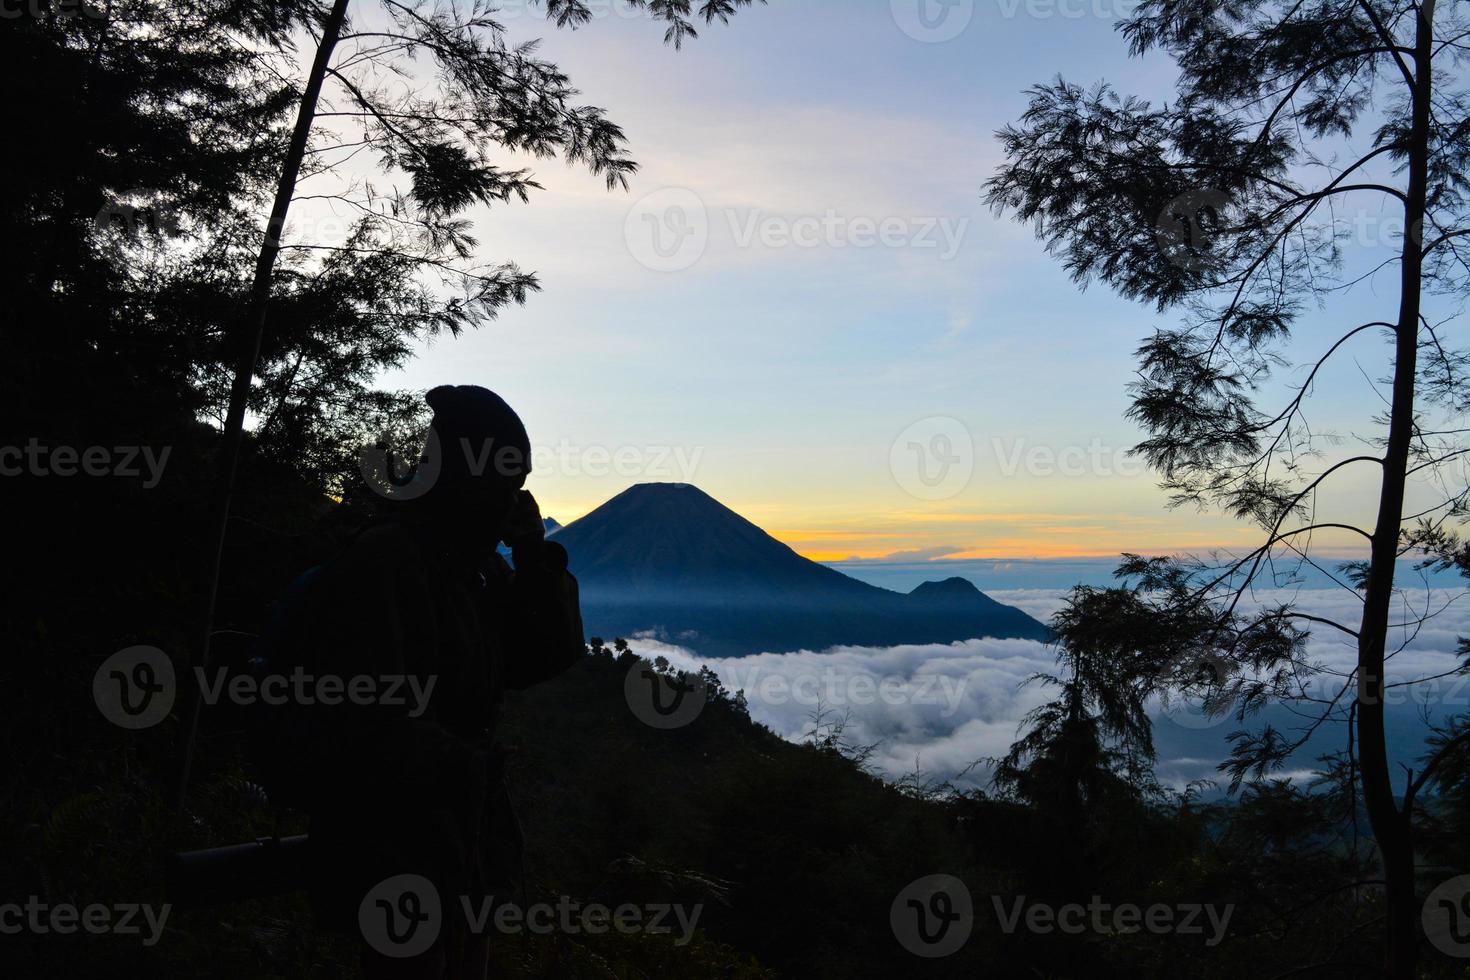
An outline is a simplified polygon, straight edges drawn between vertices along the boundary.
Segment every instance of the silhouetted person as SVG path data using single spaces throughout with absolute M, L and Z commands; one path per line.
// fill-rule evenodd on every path
M 412 873 L 432 881 L 442 908 L 440 936 L 428 953 L 400 960 L 364 946 L 365 976 L 482 977 L 486 943 L 465 933 L 460 896 L 468 896 L 476 909 L 491 894 L 504 901 L 518 872 L 520 839 L 493 742 L 503 693 L 552 678 L 585 653 L 577 590 L 562 546 L 544 540 L 544 524 L 533 496 L 522 488 L 530 468 L 530 446 L 522 422 L 502 399 L 482 387 L 439 387 L 427 394 L 442 461 L 431 488 L 420 497 L 391 502 L 384 517 L 316 573 L 296 615 L 291 646 L 310 674 L 343 678 L 411 675 L 429 695 L 426 703 L 290 707 L 291 767 L 311 817 L 312 897 L 318 920 L 323 927 L 359 933 L 359 907 L 372 888 L 392 876 Z M 513 568 L 495 550 L 502 540 L 511 549 Z M 412 699 L 408 684 L 397 693 Z

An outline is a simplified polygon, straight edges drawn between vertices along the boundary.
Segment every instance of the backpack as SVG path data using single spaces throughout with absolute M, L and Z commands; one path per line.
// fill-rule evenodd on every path
M 245 714 L 248 752 L 259 773 L 261 785 L 273 801 L 295 808 L 304 808 L 310 786 L 309 773 L 300 765 L 309 731 L 304 713 L 291 704 L 271 704 L 258 697 Z M 266 623 L 257 638 L 244 665 L 244 673 L 255 680 L 258 692 L 268 678 L 275 675 L 290 675 L 294 669 L 306 665 L 299 644 L 305 623 L 309 622 L 313 590 L 327 565 L 311 566 L 296 577 L 272 604 Z

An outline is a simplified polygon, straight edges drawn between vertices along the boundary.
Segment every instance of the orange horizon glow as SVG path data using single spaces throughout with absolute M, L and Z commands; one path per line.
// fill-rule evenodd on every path
M 1157 556 L 1207 556 L 1213 553 L 1244 555 L 1259 547 L 1264 532 L 1219 514 L 1148 513 L 1149 500 L 1091 502 L 1126 506 L 1099 512 L 1057 512 L 1055 506 L 1029 513 L 1013 506 L 986 511 L 875 507 L 859 496 L 845 501 L 807 498 L 741 501 L 737 493 L 715 497 L 803 557 L 816 562 L 883 561 L 942 564 L 947 561 L 1110 559 L 1129 553 Z M 1360 558 L 1350 538 L 1323 533 L 1315 543 L 1314 553 L 1325 560 Z M 601 505 L 601 501 L 552 501 L 542 512 L 559 519 L 565 514 L 584 514 Z
M 1086 551 L 1054 551 L 995 548 L 950 554 L 941 557 L 912 559 L 916 562 L 938 563 L 961 560 L 1046 560 L 1076 558 L 1116 558 L 1123 552 L 1115 549 L 1101 549 Z M 900 556 L 894 559 L 892 552 L 869 552 L 849 550 L 825 552 L 796 548 L 792 549 L 803 557 L 816 562 L 839 562 L 851 560 L 905 560 Z M 1150 550 L 1149 554 L 1178 554 L 1178 552 L 1158 552 Z
M 851 561 L 910 561 L 914 563 L 942 564 L 951 561 L 971 561 L 1048 560 L 1118 558 L 1125 553 L 1140 554 L 1151 557 L 1186 557 L 1192 555 L 1207 555 L 1213 552 L 1240 554 L 1240 545 L 1217 544 L 1188 548 L 1159 548 L 1137 547 L 1105 548 L 1077 551 L 996 547 L 962 552 L 927 558 L 905 558 L 902 553 L 876 552 L 849 549 L 840 551 L 819 551 L 798 548 L 782 541 L 807 560 L 824 563 Z M 1341 561 L 1363 558 L 1363 554 L 1350 552 L 1315 551 L 1318 560 Z

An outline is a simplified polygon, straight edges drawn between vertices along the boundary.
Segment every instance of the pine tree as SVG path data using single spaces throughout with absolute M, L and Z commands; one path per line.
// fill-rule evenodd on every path
M 1437 766 L 1403 776 L 1391 768 L 1385 736 L 1385 664 L 1397 560 L 1411 554 L 1452 559 L 1457 542 L 1450 527 L 1465 514 L 1466 490 L 1449 469 L 1467 450 L 1458 418 L 1470 404 L 1465 354 L 1452 348 L 1445 322 L 1432 322 L 1426 296 L 1466 294 L 1470 208 L 1465 177 L 1470 158 L 1470 103 L 1456 87 L 1470 29 L 1462 8 L 1393 0 L 1146 0 L 1120 27 L 1134 56 L 1159 50 L 1179 66 L 1175 100 L 1162 106 L 1061 80 L 1034 88 L 1024 118 L 1000 134 L 1007 160 L 987 188 L 990 204 L 1028 222 L 1078 281 L 1101 280 L 1125 296 L 1184 313 L 1183 325 L 1159 331 L 1142 345 L 1130 414 L 1148 434 L 1138 450 L 1161 474 L 1176 503 L 1211 505 L 1258 524 L 1264 537 L 1251 553 L 1216 563 L 1128 559 L 1120 570 L 1144 591 L 1190 584 L 1173 595 L 1180 610 L 1208 609 L 1200 629 L 1178 643 L 1181 660 L 1226 664 L 1204 687 L 1245 715 L 1271 699 L 1294 699 L 1331 718 L 1353 718 L 1359 781 L 1387 878 L 1387 975 L 1413 977 L 1417 950 L 1413 802 Z M 1397 307 L 1345 326 L 1337 342 L 1304 356 L 1294 348 L 1292 329 L 1307 308 L 1354 286 L 1342 263 L 1353 256 L 1336 211 L 1344 207 L 1386 207 L 1402 213 L 1404 232 L 1384 266 L 1398 273 Z M 1306 412 L 1324 363 L 1367 351 L 1374 335 L 1388 338 L 1386 406 L 1372 451 L 1344 452 L 1311 428 Z M 1359 594 L 1363 609 L 1357 623 L 1332 622 L 1287 604 L 1250 612 L 1242 597 L 1282 559 L 1315 564 L 1313 542 L 1334 533 L 1366 546 L 1366 562 L 1330 573 Z M 1312 628 L 1340 631 L 1358 646 L 1358 668 L 1333 698 L 1308 699 L 1303 640 Z M 1273 730 L 1239 735 L 1227 769 L 1235 779 L 1264 776 L 1302 744 L 1314 725 L 1298 738 Z M 1370 528 L 1321 514 L 1337 477 L 1372 472 L 1379 498 Z M 1262 408 L 1273 372 L 1290 362 L 1308 365 L 1295 394 Z M 1406 504 L 1406 487 L 1435 475 L 1445 489 L 1431 508 Z

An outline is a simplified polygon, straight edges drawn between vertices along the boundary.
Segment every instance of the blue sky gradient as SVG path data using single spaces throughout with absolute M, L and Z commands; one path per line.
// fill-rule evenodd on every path
M 1168 511 L 1153 476 L 1123 454 L 1141 435 L 1124 417 L 1138 341 L 1177 318 L 1122 300 L 1100 285 L 1082 291 L 1025 227 L 988 212 L 982 186 L 1001 160 L 994 133 L 1024 110 L 1026 87 L 1057 76 L 1167 99 L 1173 74 L 1167 57 L 1130 59 L 1114 24 L 1126 4 L 996 0 L 952 5 L 954 37 L 936 44 L 911 37 L 913 0 L 775 0 L 705 30 L 680 53 L 662 45 L 660 26 L 616 3 L 580 31 L 556 31 L 536 10 L 510 4 L 502 16 L 516 38 L 545 37 L 542 52 L 625 128 L 641 168 L 629 192 L 607 192 L 598 178 L 550 160 L 531 164 L 547 188 L 530 201 L 474 214 L 484 260 L 512 259 L 539 274 L 545 290 L 486 329 L 432 345 L 386 384 L 411 388 L 478 382 L 503 393 L 522 413 L 543 455 L 532 485 L 548 514 L 569 522 L 636 482 L 693 482 L 809 556 L 824 560 L 918 552 L 937 558 L 1111 556 L 1122 550 L 1185 551 L 1252 543 L 1253 531 L 1218 515 Z M 1375 396 L 1368 379 L 1383 375 L 1388 348 L 1370 335 L 1323 379 L 1313 420 L 1352 438 L 1370 433 Z M 1391 273 L 1367 281 L 1344 304 L 1312 315 L 1299 332 L 1312 356 L 1368 305 L 1391 314 L 1397 289 Z M 702 208 L 702 247 L 677 272 L 649 268 L 649 234 L 686 226 L 691 213 L 670 214 L 670 199 Z M 919 455 L 934 448 L 956 464 L 940 497 L 914 484 Z M 1340 518 L 1365 519 L 1372 489 L 1348 476 Z M 1380 203 L 1355 203 L 1377 235 Z M 783 242 L 783 233 L 816 235 L 815 244 Z M 885 222 L 889 244 L 864 239 Z

